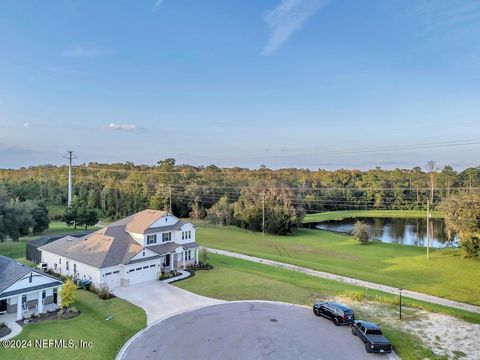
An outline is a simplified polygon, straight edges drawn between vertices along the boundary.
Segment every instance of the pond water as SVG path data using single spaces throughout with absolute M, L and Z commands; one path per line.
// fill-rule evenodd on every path
M 362 221 L 368 225 L 372 238 L 383 242 L 419 246 L 427 246 L 427 228 L 426 219 L 402 218 L 348 218 L 344 220 L 320 222 L 322 223 L 305 224 L 306 227 L 343 233 L 351 233 L 354 225 L 357 220 Z M 443 219 L 432 219 L 430 223 L 430 246 L 435 248 L 454 247 L 460 246 L 457 238 L 448 242 L 445 231 L 445 224 Z

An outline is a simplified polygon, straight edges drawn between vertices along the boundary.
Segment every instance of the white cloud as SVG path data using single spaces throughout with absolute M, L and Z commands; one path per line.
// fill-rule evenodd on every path
M 105 126 L 104 127 L 104 128 L 112 130 L 131 131 L 137 130 L 138 128 L 136 125 L 132 124 L 119 124 L 111 123 Z
M 153 6 L 151 11 L 155 13 L 156 12 L 159 10 L 164 1 L 165 0 L 156 0 L 154 4 L 154 6 Z
M 62 56 L 64 57 L 79 58 L 86 58 L 95 57 L 102 54 L 103 51 L 99 48 L 91 44 L 77 44 L 68 47 L 62 52 Z
M 264 20 L 269 28 L 270 32 L 269 40 L 262 52 L 262 55 L 267 55 L 272 53 L 280 47 L 298 30 L 303 26 L 305 22 L 319 10 L 327 5 L 327 0 L 281 0 L 281 3 L 277 7 L 266 14 Z
M 25 122 L 23 125 L 23 127 L 29 127 L 30 125 L 30 123 L 29 122 Z

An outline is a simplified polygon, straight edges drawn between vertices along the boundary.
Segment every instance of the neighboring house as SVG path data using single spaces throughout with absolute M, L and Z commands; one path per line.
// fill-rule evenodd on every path
M 198 262 L 198 245 L 195 241 L 195 232 L 196 226 L 189 222 L 183 222 L 168 212 L 153 210 L 145 210 L 111 224 L 102 229 L 81 238 L 67 236 L 40 247 L 42 262 L 50 269 L 60 274 L 70 276 L 80 280 L 91 280 L 96 287 L 106 287 L 110 290 L 120 286 L 125 287 L 146 281 L 157 279 L 162 271 L 184 268 L 188 265 Z
M 60 304 L 60 297 L 59 295 L 62 282 L 55 278 L 20 263 L 7 257 L 0 256 L 0 322 L 2 322 L 2 314 L 9 313 L 16 313 L 16 320 L 20 320 L 24 317 L 31 314 L 43 313 L 50 304 Z

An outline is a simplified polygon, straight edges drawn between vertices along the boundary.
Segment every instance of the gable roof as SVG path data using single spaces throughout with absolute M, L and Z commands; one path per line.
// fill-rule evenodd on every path
M 142 245 L 135 241 L 125 229 L 127 225 L 111 225 L 79 239 L 69 236 L 64 237 L 56 241 L 40 247 L 40 250 L 44 250 L 97 268 L 103 268 L 113 266 L 127 262 L 143 249 Z
M 30 267 L 20 263 L 13 259 L 0 255 L 0 294 L 5 290 L 31 272 L 34 272 L 42 275 L 43 276 L 51 278 L 59 284 L 62 284 L 59 280 Z
M 129 220 L 126 227 L 126 231 L 134 233 L 138 233 L 143 234 L 145 230 L 159 219 L 169 213 L 165 211 L 147 209 L 140 212 L 131 216 L 125 220 Z
M 144 234 L 148 234 L 157 233 L 161 231 L 163 232 L 166 231 L 176 230 L 180 230 L 182 226 L 186 224 L 187 223 L 180 220 L 175 223 L 175 224 L 157 227 L 152 227 L 145 229 Z
M 43 251 L 47 251 L 97 268 L 102 268 L 129 263 L 135 255 L 139 253 L 144 247 L 134 239 L 130 233 L 139 233 L 141 234 L 168 230 L 179 229 L 186 223 L 179 220 L 175 224 L 147 229 L 159 219 L 169 213 L 165 211 L 151 210 L 145 210 L 115 222 L 95 232 L 80 238 L 76 238 L 72 236 L 65 236 L 53 242 L 44 245 L 38 248 Z M 179 244 L 171 243 L 172 245 L 165 246 L 161 245 L 147 247 L 158 254 L 165 254 L 172 247 L 178 248 Z

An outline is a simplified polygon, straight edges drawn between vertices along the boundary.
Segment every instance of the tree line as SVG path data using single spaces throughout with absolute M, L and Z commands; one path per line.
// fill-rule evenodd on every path
M 422 168 L 385 170 L 378 167 L 367 171 L 342 169 L 331 171 L 322 169 L 316 170 L 290 168 L 273 170 L 261 165 L 258 169 L 234 168 L 221 168 L 214 165 L 200 167 L 175 163 L 175 159 L 164 159 L 153 165 L 136 165 L 130 162 L 109 164 L 93 163 L 79 165 L 74 168 L 74 195 L 90 208 L 98 211 L 99 216 L 114 219 L 124 217 L 146 208 L 166 209 L 181 217 L 208 218 L 221 223 L 238 225 L 256 230 L 263 228 L 263 203 L 265 203 L 265 227 L 268 232 L 279 233 L 288 233 L 300 223 L 303 213 L 355 209 L 425 209 L 428 200 L 431 208 L 436 208 L 442 200 L 453 194 L 477 192 L 480 185 L 480 167 L 469 168 L 458 172 L 448 165 L 440 169 L 432 162 Z M 43 200 L 49 204 L 66 205 L 67 191 L 67 167 L 50 165 L 25 168 L 0 170 L 0 183 L 4 184 L 10 196 L 20 201 L 31 200 Z
M 39 233 L 48 228 L 50 220 L 48 216 L 48 210 L 44 201 L 27 200 L 23 201 L 13 198 L 11 198 L 6 190 L 0 187 L 0 242 L 2 242 L 6 239 L 9 238 L 16 242 L 22 236 Z

